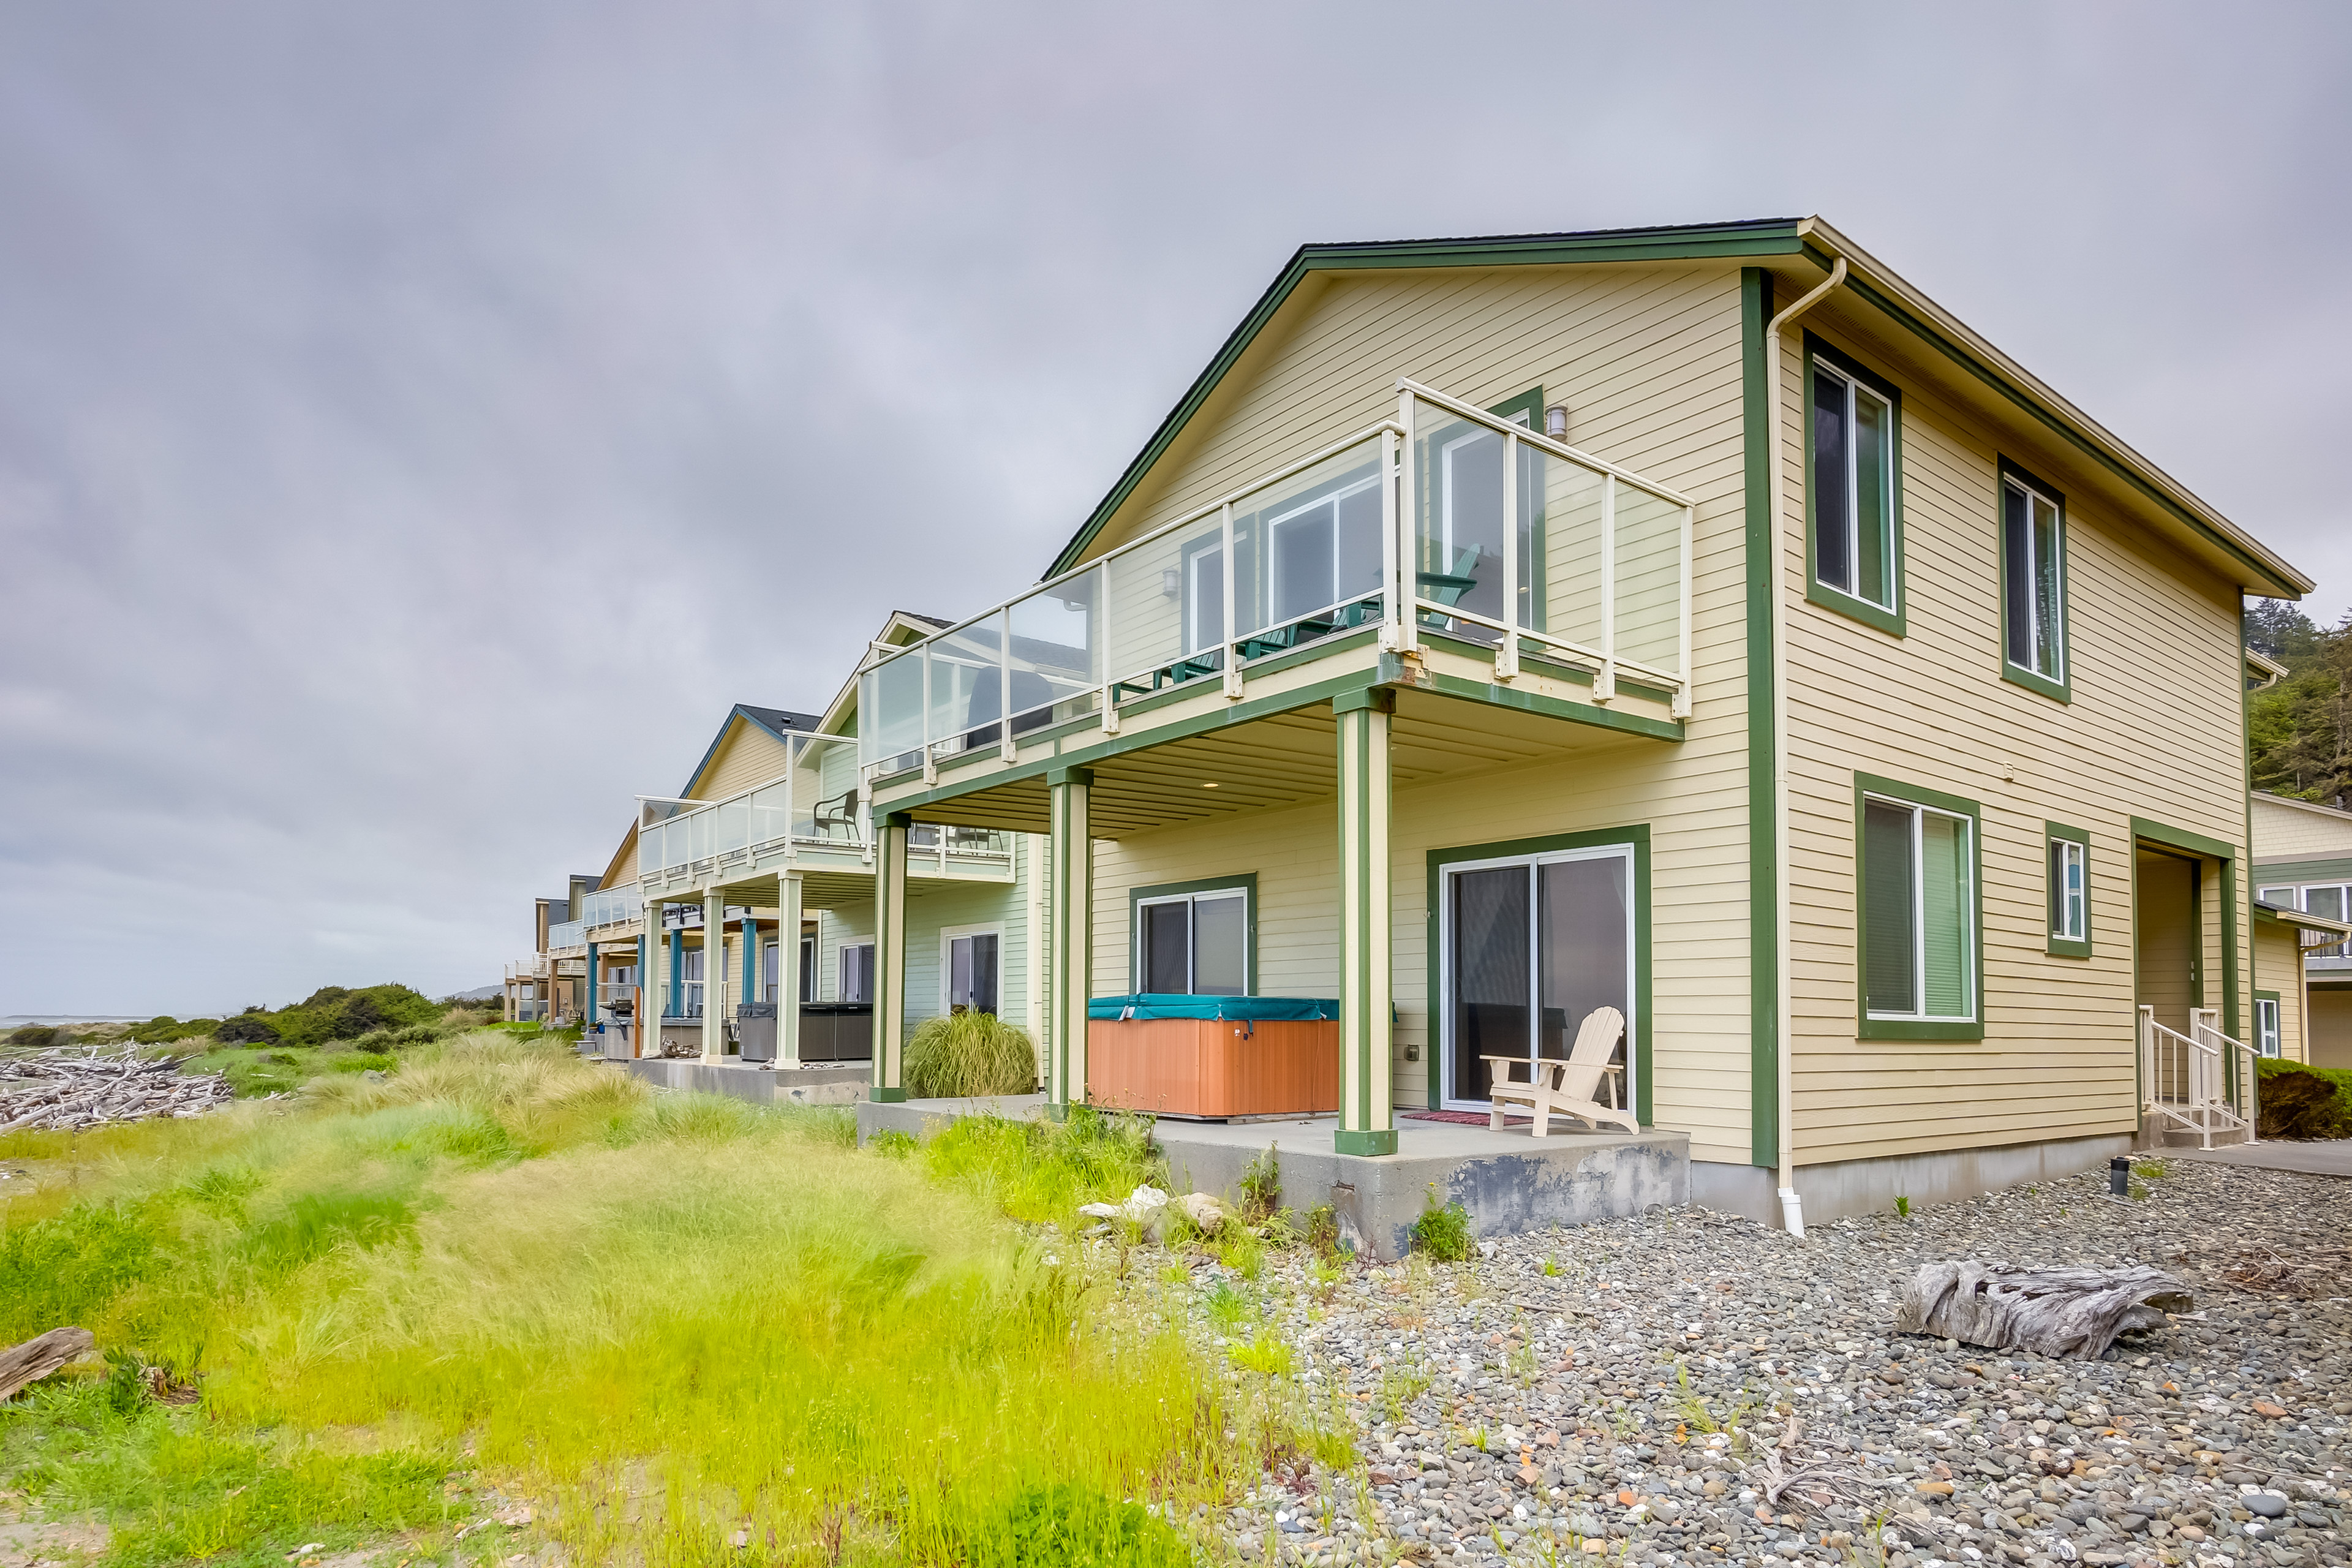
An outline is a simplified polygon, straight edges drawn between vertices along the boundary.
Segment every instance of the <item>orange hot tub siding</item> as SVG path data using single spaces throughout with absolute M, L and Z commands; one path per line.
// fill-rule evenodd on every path
M 1087 1029 L 1087 1091 L 1092 1103 L 1160 1114 L 1209 1118 L 1298 1113 L 1333 1113 L 1339 1109 L 1338 1021 L 1266 1020 L 1246 1022 L 1164 1018 L 1091 1021 Z

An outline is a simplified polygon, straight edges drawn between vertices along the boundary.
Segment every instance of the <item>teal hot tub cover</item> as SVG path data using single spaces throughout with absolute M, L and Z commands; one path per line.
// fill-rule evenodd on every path
M 1170 994 L 1141 994 L 1090 998 L 1087 1015 L 1090 1020 L 1141 1020 L 1176 1018 L 1228 1021 L 1311 1021 L 1336 1020 L 1340 1016 L 1338 999 L 1276 996 Z

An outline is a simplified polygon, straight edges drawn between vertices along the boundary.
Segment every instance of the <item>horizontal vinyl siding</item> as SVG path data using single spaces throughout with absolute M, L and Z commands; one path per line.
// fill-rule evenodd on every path
M 2144 542 L 2066 489 L 2071 704 L 2060 704 L 2000 679 L 1997 455 L 2045 473 L 2053 465 L 1964 425 L 1922 388 L 1890 375 L 1903 389 L 1902 448 L 1907 633 L 1900 640 L 1804 601 L 1803 358 L 1792 336 L 1783 358 L 1786 583 L 1790 592 L 1789 675 L 1796 1158 L 1804 1163 L 2129 1131 L 2135 1122 L 2132 849 L 2127 821 L 2135 815 L 2231 844 L 2245 837 L 2236 595 L 2162 546 Z M 1974 800 L 1982 810 L 1983 1043 L 1858 1041 L 1853 796 L 1857 771 Z M 2046 954 L 2045 822 L 2089 831 L 2092 958 L 2064 959 Z M 2208 870 L 2206 1004 L 2221 1005 L 2219 879 Z M 2251 994 L 2242 993 L 2241 1028 L 2250 1026 Z
M 2308 1025 L 2302 960 L 2295 929 L 2266 921 L 2256 922 L 2254 943 L 2255 989 L 2277 992 L 2281 1006 L 2280 1054 L 2281 1059 L 2307 1062 Z M 2257 1045 L 2258 1034 L 2250 1016 L 2246 1044 Z
M 731 723 L 730 731 L 688 792 L 697 799 L 714 801 L 727 798 L 782 776 L 788 756 L 784 743 L 770 733 L 738 718 Z
M 2252 801 L 2254 854 L 2258 861 L 2299 861 L 2352 858 L 2352 816 L 2319 813 L 2256 797 Z
M 1193 510 L 1294 459 L 1394 415 L 1399 374 L 1486 406 L 1541 384 L 1546 402 L 1568 407 L 1570 443 L 1694 498 L 1694 715 L 1685 738 L 1398 792 L 1393 836 L 1398 1103 L 1420 1105 L 1427 1086 L 1426 849 L 1648 822 L 1654 831 L 1655 1121 L 1693 1133 L 1696 1157 L 1744 1162 L 1749 1157 L 1747 765 L 1739 275 L 1736 266 L 1470 269 L 1343 276 L 1320 284 L 1286 334 L 1250 354 L 1093 547 L 1096 552 Z M 1097 847 L 1096 994 L 1116 994 L 1128 986 L 1128 887 L 1248 870 L 1260 875 L 1260 988 L 1281 994 L 1337 994 L 1336 825 L 1329 803 L 1131 837 Z M 1463 703 L 1458 721 L 1475 727 L 1480 709 Z

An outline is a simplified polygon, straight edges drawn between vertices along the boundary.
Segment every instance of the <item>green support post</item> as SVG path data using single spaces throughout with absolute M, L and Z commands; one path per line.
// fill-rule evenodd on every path
M 1334 1135 L 1337 1153 L 1387 1156 L 1397 1152 L 1391 1067 L 1392 1029 L 1390 732 L 1394 696 L 1387 688 L 1344 692 L 1334 700 L 1338 751 L 1340 919 L 1339 1124 Z
M 1045 1093 L 1047 1116 L 1065 1120 L 1071 1106 L 1087 1103 L 1087 1005 L 1091 991 L 1093 877 L 1090 800 L 1094 773 L 1081 767 L 1053 769 L 1046 773 L 1050 802 L 1049 1007 L 1050 1052 Z
M 902 813 L 887 813 L 877 826 L 877 843 L 873 1052 L 874 1076 L 868 1095 L 877 1102 L 898 1102 L 906 1100 L 902 1061 L 906 1012 L 905 936 L 908 840 L 910 818 Z

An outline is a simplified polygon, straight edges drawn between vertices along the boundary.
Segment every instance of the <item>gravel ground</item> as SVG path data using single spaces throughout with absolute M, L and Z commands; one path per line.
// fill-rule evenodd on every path
M 1452 1268 L 1416 1260 L 1317 1279 L 1304 1252 L 1275 1253 L 1254 1283 L 1205 1263 L 1191 1278 L 1195 1299 L 1220 1295 L 1235 1349 L 1266 1335 L 1290 1345 L 1307 1405 L 1352 1414 L 1365 1465 L 1335 1470 L 1298 1457 L 1223 1521 L 1236 1551 L 1258 1563 L 1577 1562 L 1603 1552 L 1630 1563 L 1862 1562 L 1920 1568 L 1931 1563 L 2344 1563 L 2352 1561 L 2351 1187 L 2337 1178 L 2175 1163 L 2128 1204 L 2105 1195 L 2105 1171 L 1962 1204 L 1832 1223 L 1803 1240 L 1697 1207 L 1483 1244 L 1481 1259 Z M 2190 1283 L 2197 1310 L 2122 1342 L 2097 1363 L 2003 1354 L 1894 1331 L 1894 1289 L 1922 1262 L 1973 1257 L 2022 1264 L 2155 1265 Z M 1234 1323 L 1234 1294 L 1250 1297 L 1260 1321 Z

